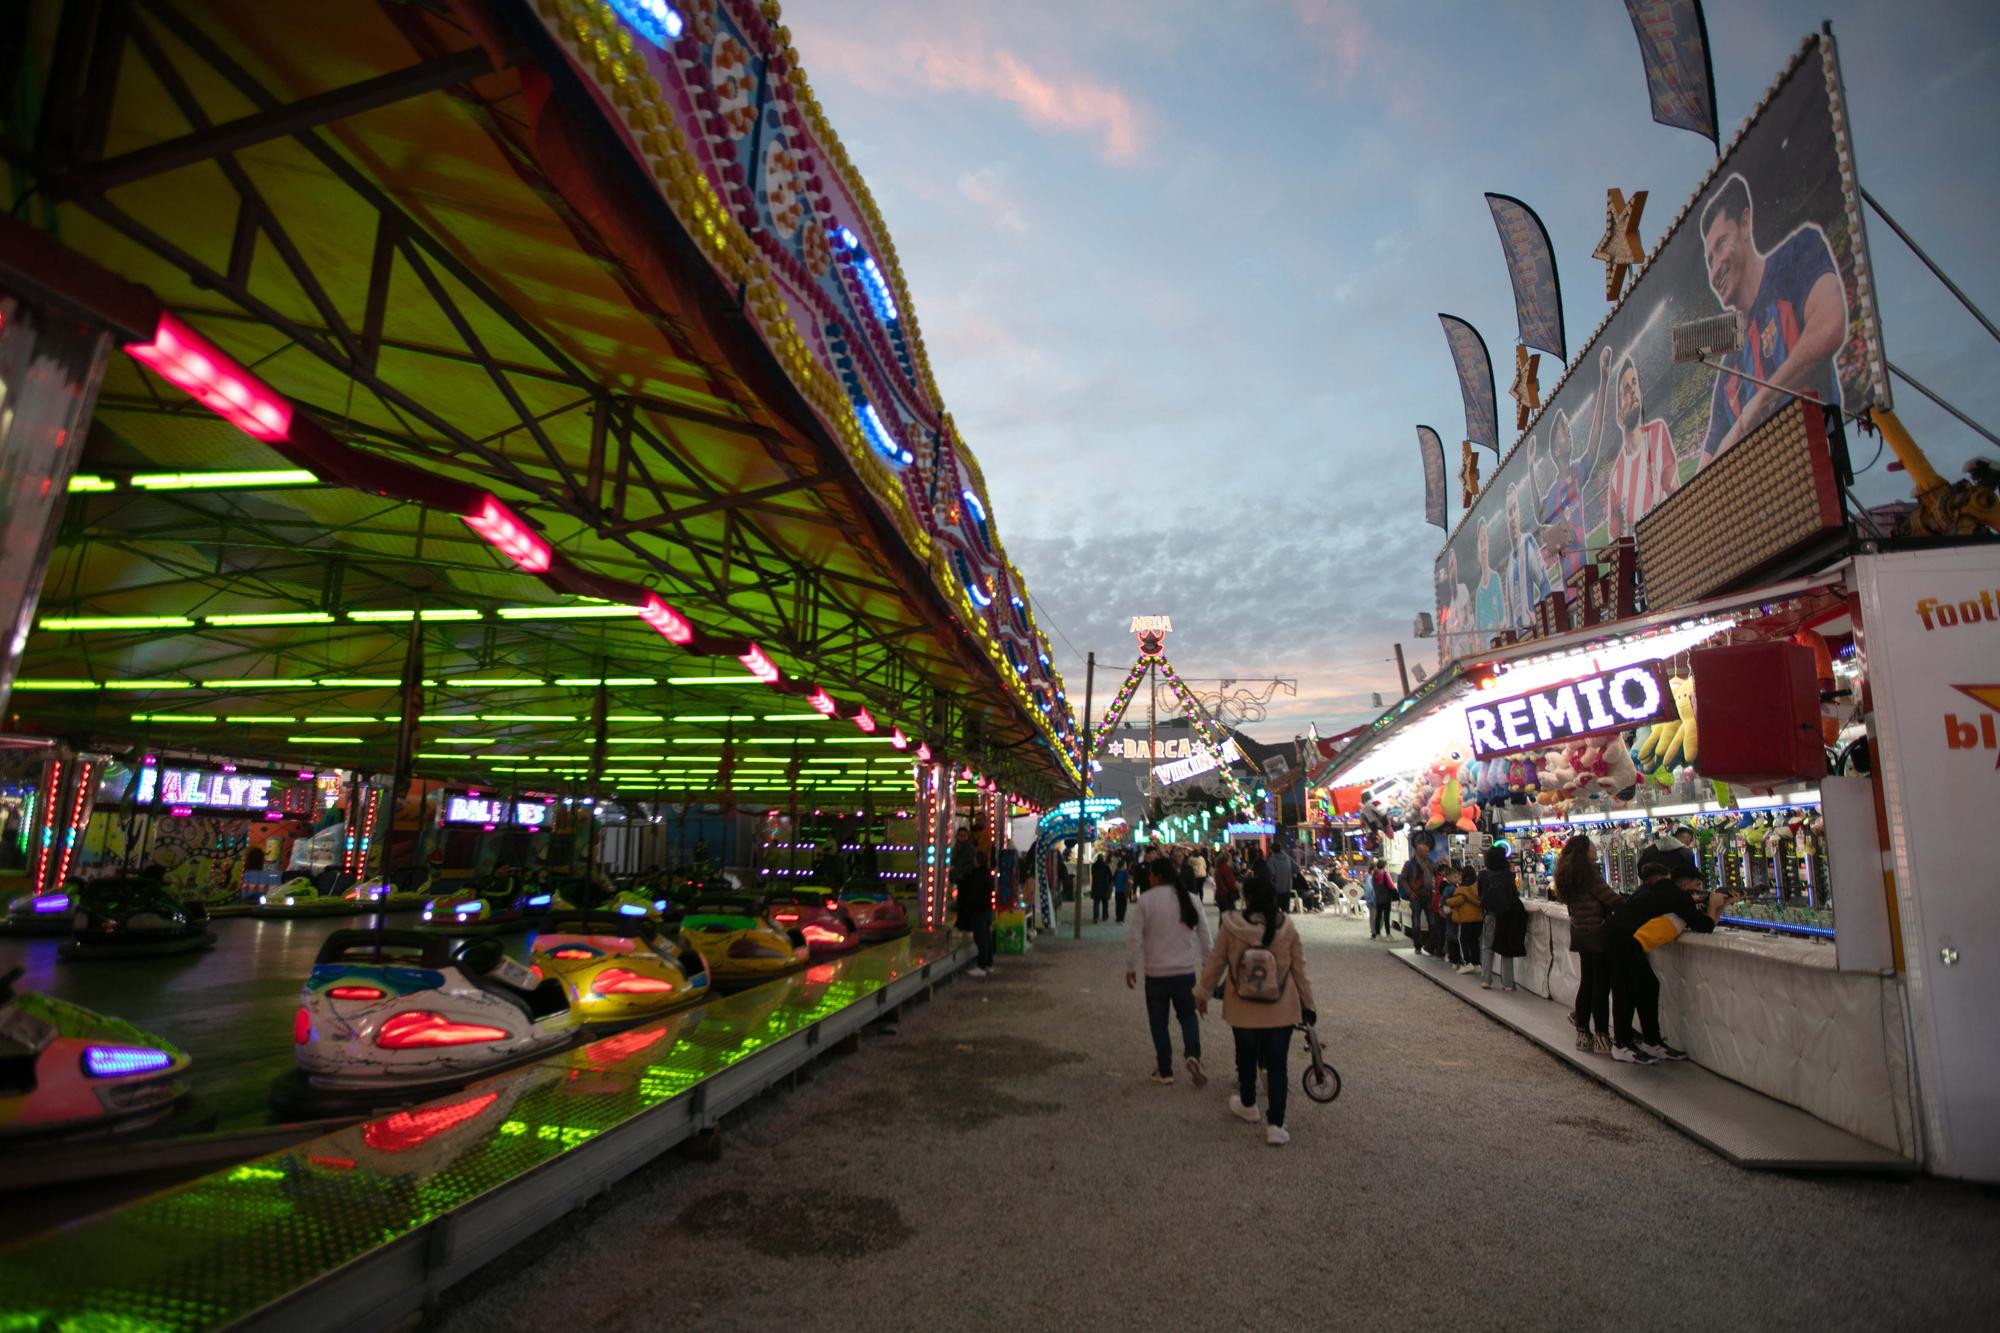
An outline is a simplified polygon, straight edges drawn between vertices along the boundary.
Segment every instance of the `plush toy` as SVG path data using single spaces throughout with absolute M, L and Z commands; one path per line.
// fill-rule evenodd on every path
M 1621 736 L 1615 736 L 1604 746 L 1604 762 L 1610 791 L 1621 800 L 1630 799 L 1636 790 L 1639 780 L 1639 776 L 1628 747 Z

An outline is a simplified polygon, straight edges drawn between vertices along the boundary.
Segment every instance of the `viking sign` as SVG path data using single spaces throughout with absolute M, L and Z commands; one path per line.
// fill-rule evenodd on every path
M 1635 728 L 1672 719 L 1677 711 L 1660 663 L 1636 664 L 1497 701 L 1467 704 L 1465 713 L 1474 759 L 1552 747 L 1572 739 Z

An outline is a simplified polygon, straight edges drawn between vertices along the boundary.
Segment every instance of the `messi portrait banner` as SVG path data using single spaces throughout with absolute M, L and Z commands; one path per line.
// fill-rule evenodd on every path
M 1439 555 L 1435 570 L 1437 622 L 1446 658 L 1477 649 L 1504 631 L 1532 628 L 1537 604 L 1580 572 L 1589 554 L 1634 533 L 1639 519 L 1799 393 L 1856 412 L 1890 398 L 1832 37 L 1809 39 L 1659 243 L 1649 264 L 1504 458 Z M 1673 360 L 1673 330 L 1726 314 L 1736 317 L 1741 345 L 1709 364 Z

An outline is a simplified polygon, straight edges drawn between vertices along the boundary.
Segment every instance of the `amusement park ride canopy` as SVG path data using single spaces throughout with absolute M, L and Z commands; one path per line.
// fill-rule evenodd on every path
M 71 0 L 27 11 L 5 148 L 20 205 L 0 240 L 0 286 L 109 329 L 113 347 L 10 708 L 10 727 L 122 750 L 133 743 L 384 771 L 393 763 L 406 662 L 422 676 L 417 772 L 496 785 L 585 780 L 675 796 L 779 789 L 793 760 L 802 789 L 905 790 L 918 745 L 1041 799 L 1075 787 L 1079 738 L 1018 574 L 1006 560 L 978 469 L 941 406 L 886 230 L 806 84 L 773 5 L 497 0 L 320 5 Z M 228 358 L 248 402 L 242 430 L 183 390 Z

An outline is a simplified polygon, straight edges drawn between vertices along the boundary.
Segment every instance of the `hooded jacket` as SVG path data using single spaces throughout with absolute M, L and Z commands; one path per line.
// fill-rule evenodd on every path
M 1274 1004 L 1245 1000 L 1237 996 L 1234 980 L 1236 965 L 1246 949 L 1261 946 L 1264 932 L 1263 917 L 1232 911 L 1222 916 L 1217 936 L 1197 983 L 1197 995 L 1209 995 L 1219 979 L 1225 982 L 1223 1017 L 1228 1026 L 1251 1029 L 1295 1026 L 1302 1021 L 1303 1009 L 1318 1009 L 1304 967 L 1302 940 L 1292 920 L 1281 916 L 1281 924 L 1269 946 L 1286 981 L 1282 998 Z

